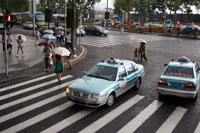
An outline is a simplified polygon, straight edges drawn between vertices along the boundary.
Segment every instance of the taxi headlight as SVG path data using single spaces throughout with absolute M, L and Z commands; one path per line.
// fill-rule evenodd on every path
M 91 98 L 97 99 L 100 98 L 100 94 L 91 94 Z
M 67 88 L 66 91 L 66 93 L 71 93 L 71 89 L 69 88 Z

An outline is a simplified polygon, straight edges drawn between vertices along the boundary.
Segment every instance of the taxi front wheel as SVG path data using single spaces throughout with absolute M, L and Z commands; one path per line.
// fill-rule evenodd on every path
M 114 94 L 112 93 L 108 96 L 106 104 L 107 107 L 111 107 L 113 105 L 115 98 Z

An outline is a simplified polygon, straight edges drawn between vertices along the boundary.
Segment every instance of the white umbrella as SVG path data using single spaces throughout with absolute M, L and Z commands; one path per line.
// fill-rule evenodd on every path
M 67 49 L 63 47 L 60 47 L 56 48 L 53 50 L 55 54 L 62 56 L 69 56 L 70 55 L 70 51 Z
M 27 40 L 26 36 L 25 36 L 21 34 L 17 34 L 16 37 L 17 41 L 18 39 L 18 37 L 21 36 L 22 40 L 25 41 Z
M 148 43 L 143 39 L 140 39 L 135 42 L 142 43 L 146 43 L 144 44 Z
M 57 27 L 56 29 L 62 29 L 63 30 L 65 28 L 61 27 Z

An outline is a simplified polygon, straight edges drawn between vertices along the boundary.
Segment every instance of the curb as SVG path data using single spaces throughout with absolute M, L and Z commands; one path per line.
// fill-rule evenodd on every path
M 31 75 L 22 75 L 14 77 L 10 77 L 10 79 L 8 76 L 8 78 L 1 81 L 0 82 L 0 87 L 2 87 L 8 85 L 9 85 L 10 82 L 9 81 L 15 80 L 16 84 L 17 82 L 17 80 L 20 79 L 26 79 L 27 80 L 37 77 L 44 75 L 46 75 L 49 73 L 45 74 L 47 73 L 39 73 L 41 74 Z M 73 64 L 81 60 L 85 55 L 87 50 L 82 46 L 81 47 L 81 52 L 76 58 L 72 59 L 71 63 L 73 63 Z M 67 62 L 62 63 L 66 66 L 65 67 L 67 66 Z M 54 71 L 52 70 L 53 71 L 48 71 L 50 72 Z M 32 67 L 34 67 L 33 65 Z

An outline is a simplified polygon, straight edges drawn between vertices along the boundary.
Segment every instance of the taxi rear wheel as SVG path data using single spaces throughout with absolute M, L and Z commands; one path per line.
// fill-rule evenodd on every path
M 106 104 L 107 107 L 111 107 L 114 103 L 115 97 L 113 93 L 112 93 L 108 96 Z
M 137 89 L 139 89 L 141 84 L 140 78 L 138 78 L 135 83 L 135 84 L 134 88 Z

